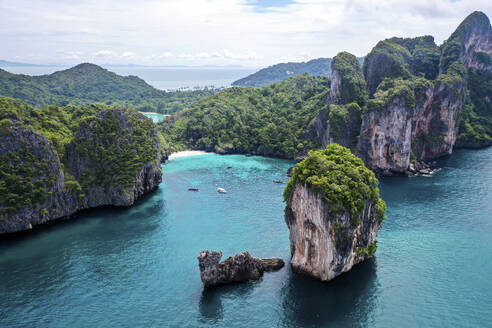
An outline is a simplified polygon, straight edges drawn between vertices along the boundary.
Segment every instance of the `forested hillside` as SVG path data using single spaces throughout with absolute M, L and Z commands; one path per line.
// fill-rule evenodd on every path
M 201 101 L 195 105 L 160 124 L 161 131 L 170 138 L 171 144 L 175 147 L 188 147 L 224 153 L 246 153 L 290 158 L 294 158 L 315 147 L 314 143 L 306 138 L 310 125 L 321 109 L 327 106 L 326 102 L 329 92 L 329 77 L 315 77 L 305 74 L 290 78 L 281 83 L 262 88 L 231 88 Z
M 0 69 L 0 96 L 11 97 L 37 107 L 48 105 L 64 106 L 69 104 L 76 105 L 85 105 L 93 103 L 99 103 L 107 105 L 129 105 L 141 111 L 150 111 L 162 113 L 173 113 L 193 104 L 203 97 L 211 95 L 217 91 L 209 89 L 189 91 L 169 92 L 156 89 L 148 84 L 143 80 L 135 76 L 121 76 L 96 65 L 87 63 L 78 65 L 67 70 L 59 71 L 49 75 L 33 76 L 13 74 Z

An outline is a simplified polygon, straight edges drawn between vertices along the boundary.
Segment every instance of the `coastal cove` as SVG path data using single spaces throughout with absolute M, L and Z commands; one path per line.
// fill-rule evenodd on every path
M 167 115 L 153 112 L 139 112 L 141 113 L 145 116 L 149 118 L 151 118 L 154 123 L 157 123 L 163 120 Z
M 284 220 L 282 192 L 285 185 L 272 182 L 287 179 L 286 170 L 293 165 L 292 161 L 254 156 L 202 154 L 198 156 L 173 158 L 163 165 L 163 180 L 159 189 L 137 201 L 132 208 L 93 210 L 80 214 L 71 221 L 41 227 L 12 238 L 4 235 L 0 240 L 0 326 L 19 327 L 70 327 L 150 326 L 287 327 L 348 326 L 403 327 L 480 326 L 491 320 L 492 264 L 490 237 L 492 230 L 492 148 L 478 150 L 458 150 L 437 162 L 442 169 L 430 177 L 394 177 L 381 179 L 381 195 L 387 204 L 387 216 L 378 235 L 378 249 L 374 258 L 356 266 L 349 272 L 328 283 L 323 283 L 291 273 L 288 231 Z M 278 272 L 266 273 L 260 281 L 203 291 L 196 256 L 203 249 L 222 250 L 225 257 L 247 250 L 255 257 L 282 257 L 287 265 Z M 228 194 L 217 194 L 216 187 L 226 188 Z M 199 187 L 199 192 L 187 192 L 188 186 Z

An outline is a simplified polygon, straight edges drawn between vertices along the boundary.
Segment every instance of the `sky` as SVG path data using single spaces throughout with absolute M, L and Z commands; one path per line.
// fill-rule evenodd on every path
M 260 67 L 286 61 L 302 61 L 322 57 L 332 57 L 341 51 L 347 51 L 359 56 L 365 56 L 379 40 L 395 36 L 402 37 L 413 37 L 423 35 L 434 35 L 437 44 L 441 44 L 467 15 L 478 9 L 492 18 L 492 1 L 486 0 L 267 0 L 37 0 L 0 0 L 0 59 L 27 63 L 71 65 L 86 62 L 101 64 L 180 65 L 194 66 L 205 65 L 238 65 L 252 67 Z

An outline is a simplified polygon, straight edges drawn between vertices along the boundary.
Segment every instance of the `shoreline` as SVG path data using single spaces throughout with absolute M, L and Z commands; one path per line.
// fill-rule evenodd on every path
M 169 114 L 163 114 L 155 112 L 147 112 L 139 111 L 140 113 L 145 114 L 150 114 L 161 115 L 167 117 L 165 116 L 169 116 Z
M 173 153 L 169 155 L 168 160 L 171 160 L 175 158 L 179 158 L 186 157 L 202 155 L 209 154 L 214 154 L 216 153 L 197 150 L 184 150 L 186 151 L 181 151 Z

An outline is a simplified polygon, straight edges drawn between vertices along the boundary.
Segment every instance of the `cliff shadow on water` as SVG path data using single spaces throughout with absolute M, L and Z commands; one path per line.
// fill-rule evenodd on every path
M 375 308 L 374 297 L 377 293 L 376 259 L 372 258 L 356 265 L 353 269 L 329 282 L 322 282 L 292 271 L 289 263 L 278 273 L 282 284 L 278 291 L 281 304 L 280 316 L 277 326 L 288 327 L 312 327 L 329 326 L 333 324 L 343 324 L 349 317 L 348 323 L 352 320 L 363 323 L 369 320 L 368 315 Z M 242 299 L 248 304 L 247 300 L 253 298 L 254 294 L 261 293 L 265 285 L 269 283 L 269 277 L 266 282 L 262 278 L 259 281 L 221 286 L 217 288 L 203 290 L 198 304 L 199 310 L 198 322 L 205 325 L 213 325 L 220 324 L 227 316 L 226 309 L 230 309 L 230 299 Z
M 356 265 L 349 271 L 328 282 L 321 282 L 306 276 L 290 271 L 286 282 L 281 291 L 282 295 L 282 305 L 283 311 L 279 325 L 285 327 L 327 327 L 336 324 L 344 327 L 344 322 L 358 322 L 363 326 L 369 319 L 369 314 L 375 307 L 375 295 L 377 295 L 377 276 L 376 272 L 377 262 L 377 256 Z
M 100 224 L 102 220 L 113 220 L 116 224 L 125 218 L 130 219 L 147 218 L 161 215 L 166 212 L 166 202 L 163 198 L 162 189 L 157 189 L 150 193 L 142 195 L 132 206 L 113 206 L 109 205 L 92 208 L 84 209 L 70 215 L 56 219 L 34 226 L 32 229 L 9 233 L 4 234 L 0 234 L 0 247 L 0 251 L 6 248 L 10 244 L 36 238 L 54 231 L 58 229 L 78 229 L 78 225 L 83 228 L 86 221 L 93 221 L 93 224 Z M 119 232 L 126 236 L 125 231 L 130 235 L 135 235 L 135 231 L 125 230 L 123 223 Z M 155 226 L 147 224 L 146 228 L 153 229 Z M 60 225 L 61 221 L 65 224 Z M 129 223 L 127 219 L 126 223 Z
M 198 322 L 205 324 L 216 324 L 224 318 L 224 308 L 222 299 L 249 298 L 254 290 L 262 281 L 262 279 L 259 280 L 242 283 L 237 283 L 228 285 L 224 285 L 216 288 L 204 288 L 201 295 L 199 303 L 199 315 Z

